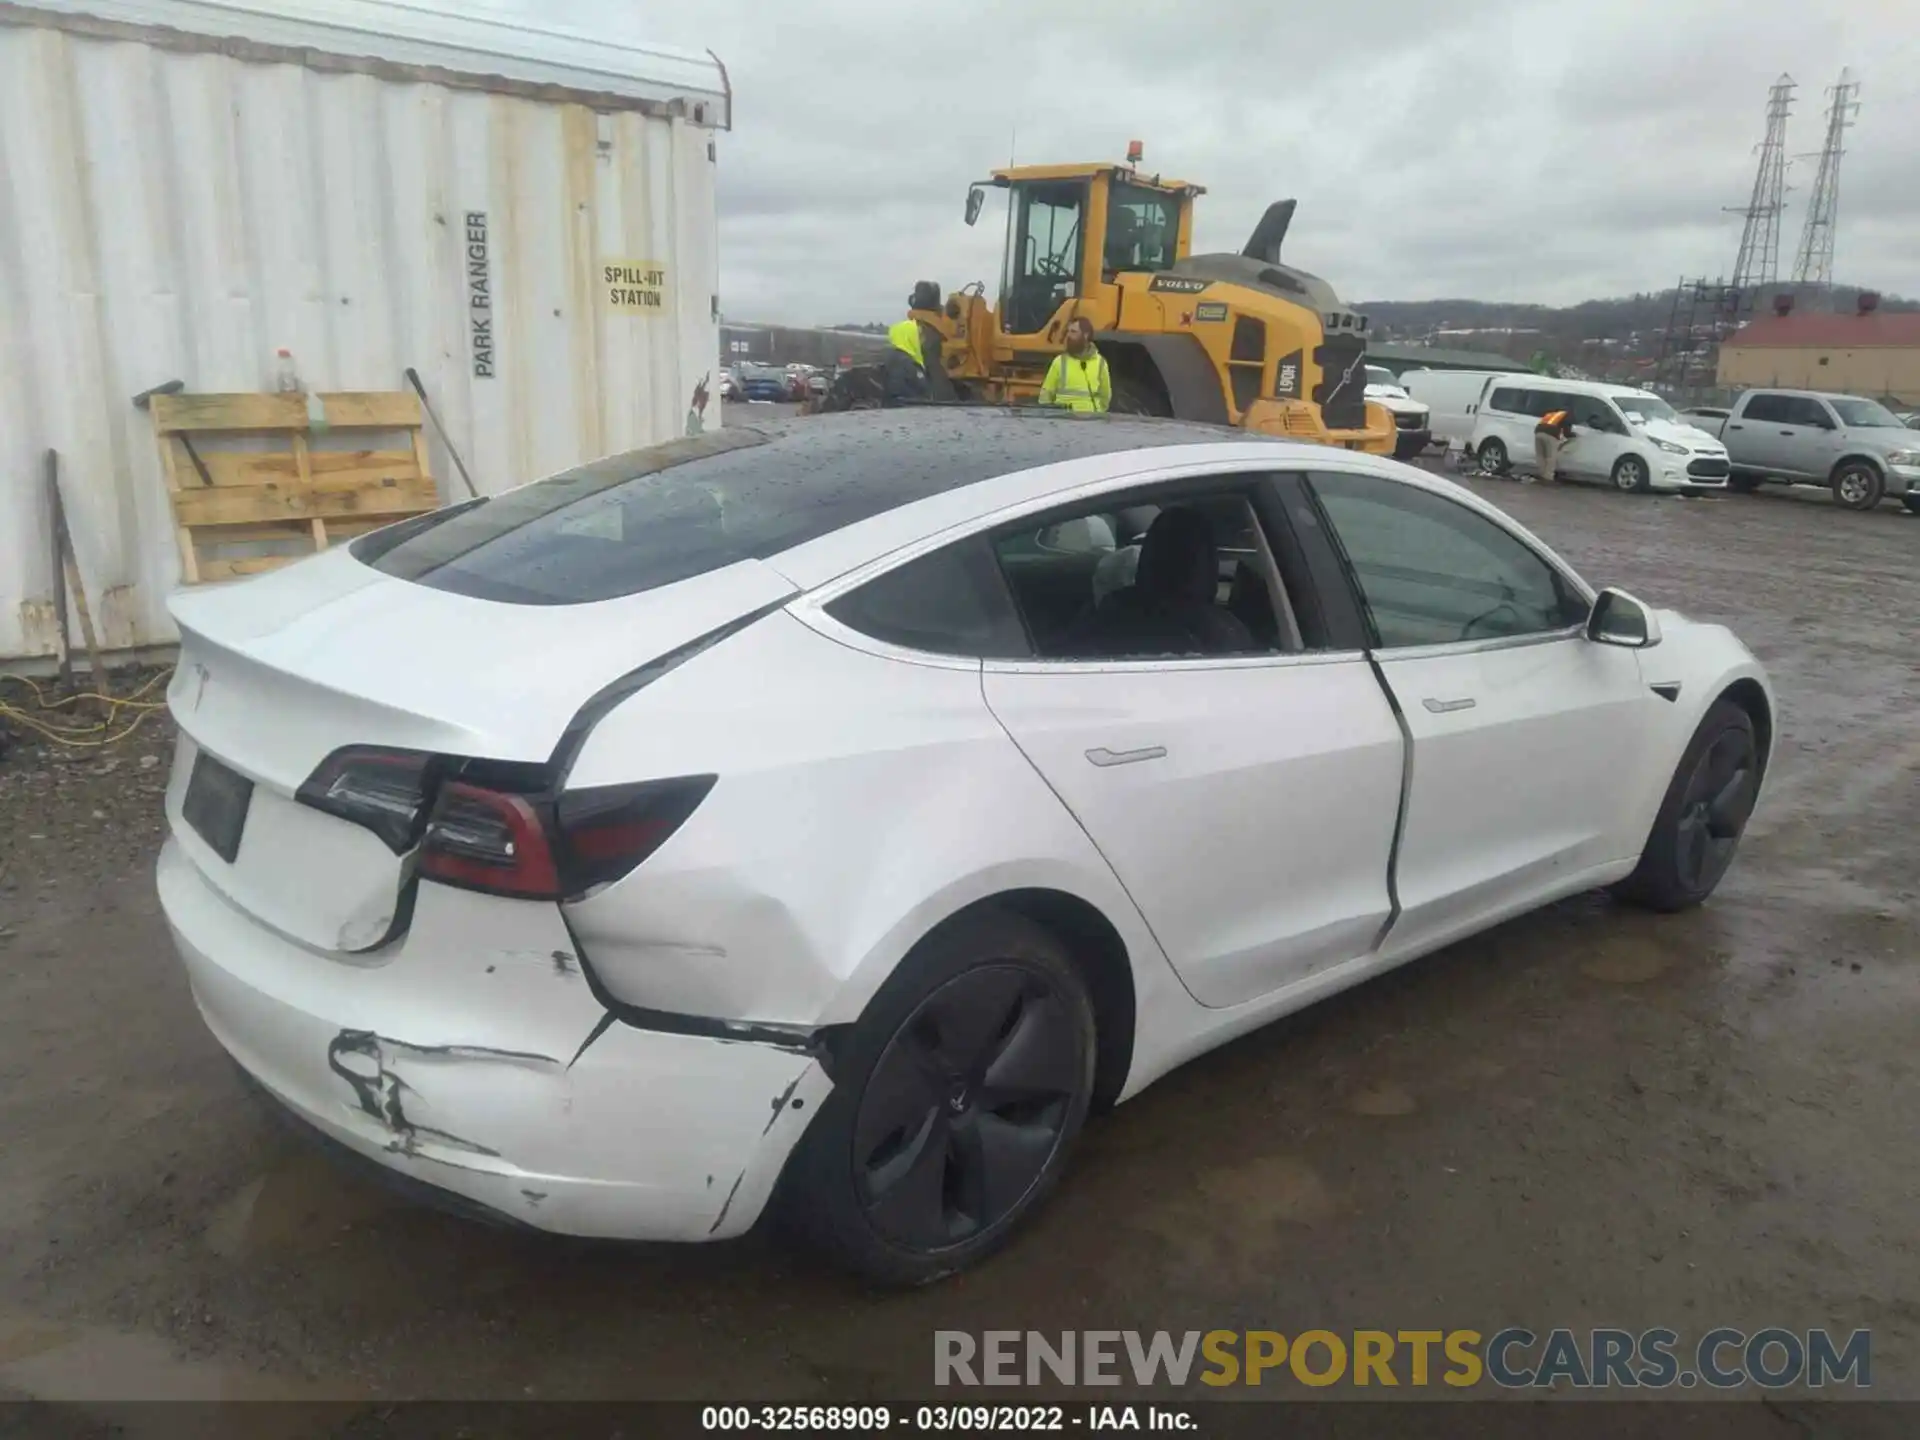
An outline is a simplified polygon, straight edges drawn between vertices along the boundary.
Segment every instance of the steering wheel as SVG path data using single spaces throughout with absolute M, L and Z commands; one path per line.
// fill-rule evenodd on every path
M 1049 255 L 1042 257 L 1036 257 L 1034 268 L 1035 274 L 1050 279 L 1071 279 L 1073 273 L 1069 264 L 1055 256 Z
M 1478 627 L 1503 611 L 1509 612 L 1516 621 L 1521 618 L 1517 609 L 1510 600 L 1502 600 L 1498 604 L 1468 620 L 1461 628 L 1459 639 L 1468 640 L 1483 637 L 1475 636 L 1474 631 Z

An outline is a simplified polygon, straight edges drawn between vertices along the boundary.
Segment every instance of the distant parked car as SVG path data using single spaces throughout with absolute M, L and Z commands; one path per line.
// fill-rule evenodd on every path
M 764 366 L 743 366 L 741 378 L 742 395 L 750 402 L 782 403 L 790 399 L 790 392 L 785 372 Z
M 1823 485 L 1830 488 L 1837 503 L 1850 510 L 1870 510 L 1886 496 L 1899 497 L 1908 510 L 1920 514 L 1920 443 L 1898 416 L 1876 401 L 1855 396 L 1796 390 L 1752 390 L 1741 394 L 1728 417 L 1718 425 L 1700 422 L 1724 438 L 1734 473 L 1733 487 L 1748 492 L 1764 482 Z
M 723 401 L 734 401 L 741 398 L 741 383 L 737 371 L 730 367 L 722 370 L 720 394 Z
M 829 378 L 825 371 L 816 369 L 807 376 L 807 389 L 810 396 L 817 397 L 824 397 L 829 387 Z
M 1376 365 L 1366 365 L 1365 397 L 1377 401 L 1393 415 L 1396 428 L 1395 458 L 1409 459 L 1425 450 L 1431 440 L 1429 407 L 1411 398 L 1391 371 Z
M 1725 490 L 1729 469 L 1728 451 L 1715 434 L 1679 415 L 1660 397 L 1624 386 L 1537 376 L 1512 376 L 1495 383 L 1478 407 L 1470 447 L 1482 469 L 1499 475 L 1513 468 L 1531 469 L 1534 462 L 1534 431 L 1541 417 L 1556 410 L 1569 411 L 1574 438 L 1560 454 L 1558 476 L 1570 480 L 1598 480 L 1629 492 Z
M 1508 372 L 1425 370 L 1403 370 L 1399 382 L 1410 398 L 1428 408 L 1431 439 L 1447 445 L 1465 444 L 1472 436 L 1478 404 L 1493 380 L 1534 378 L 1523 374 L 1516 376 Z

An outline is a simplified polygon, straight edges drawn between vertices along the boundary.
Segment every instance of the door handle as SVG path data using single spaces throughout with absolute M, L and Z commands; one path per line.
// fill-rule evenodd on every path
M 1739 423 L 1730 423 L 1725 426 L 1726 429 L 1735 430 L 1744 429 L 1743 425 Z
M 1471 696 L 1446 700 L 1427 698 L 1423 700 L 1424 707 L 1431 713 L 1440 714 L 1456 712 L 1474 708 L 1477 702 Z
M 1104 768 L 1164 758 L 1168 752 L 1164 746 L 1154 745 L 1126 751 L 1117 752 L 1102 746 L 1087 750 L 1084 755 L 1093 765 Z

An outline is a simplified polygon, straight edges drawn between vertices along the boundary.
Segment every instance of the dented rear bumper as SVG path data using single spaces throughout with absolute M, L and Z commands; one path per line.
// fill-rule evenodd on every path
M 309 949 L 256 923 L 211 887 L 176 842 L 168 842 L 157 867 L 160 896 L 202 1015 L 217 1039 L 276 1101 L 332 1141 L 402 1176 L 525 1224 L 558 1233 L 633 1239 L 700 1240 L 738 1235 L 758 1219 L 788 1154 L 832 1085 L 813 1055 L 796 1047 L 648 1030 L 611 1019 L 586 982 L 556 907 L 422 888 L 412 927 L 390 954 L 341 957 Z

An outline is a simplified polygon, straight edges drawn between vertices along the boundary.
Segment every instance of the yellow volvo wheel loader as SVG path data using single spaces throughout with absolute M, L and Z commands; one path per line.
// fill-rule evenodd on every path
M 1137 142 L 1126 164 L 1041 165 L 998 170 L 968 191 L 966 222 L 977 222 L 989 187 L 1008 192 L 1007 240 L 998 310 L 989 305 L 979 281 L 952 295 L 941 309 L 912 312 L 942 338 L 937 363 L 960 397 L 1018 403 L 1035 397 L 1071 318 L 1086 316 L 1112 372 L 1115 411 L 1177 416 L 1388 455 L 1397 439 L 1392 414 L 1365 396 L 1366 318 L 1344 306 L 1326 281 L 1280 262 L 1280 249 L 1296 204 L 1289 199 L 1270 206 L 1240 254 L 1190 254 L 1194 201 L 1203 187 L 1139 172 Z

